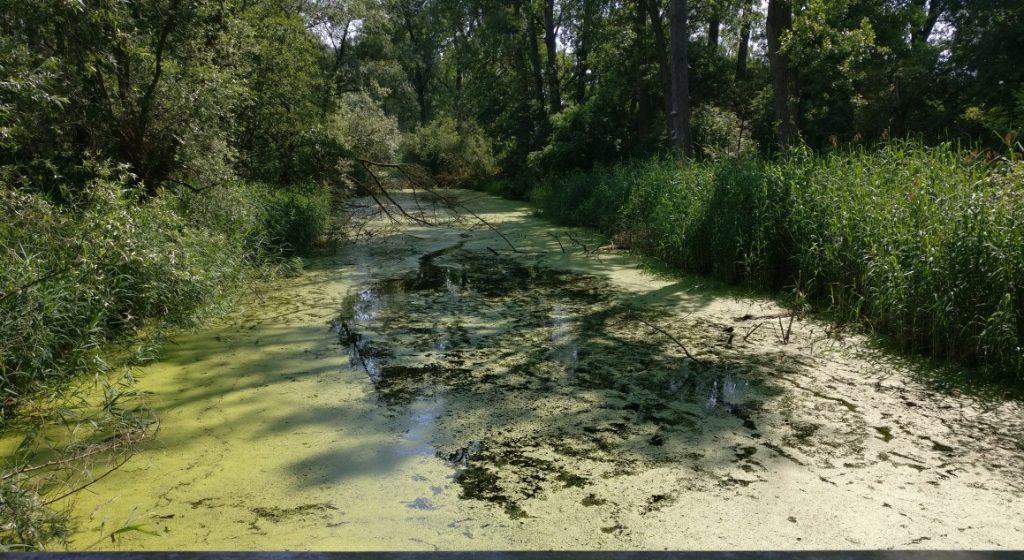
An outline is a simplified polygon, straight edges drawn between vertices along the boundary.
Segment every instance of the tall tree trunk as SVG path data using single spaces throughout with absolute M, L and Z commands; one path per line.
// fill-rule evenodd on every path
M 592 12 L 594 0 L 583 0 L 583 10 L 579 41 L 577 46 L 576 57 L 577 68 L 575 100 L 579 104 L 583 104 L 585 100 L 588 79 L 588 60 L 591 44 L 592 22 L 593 16 Z
M 671 0 L 670 30 L 671 56 L 672 110 L 671 114 L 672 128 L 672 146 L 678 157 L 689 158 L 691 154 L 688 60 L 688 44 L 689 36 L 687 22 L 688 15 L 687 0 Z
M 419 59 L 413 73 L 413 83 L 420 111 L 420 124 L 426 124 L 431 118 L 430 95 L 429 91 L 433 70 L 433 52 L 427 52 L 417 35 L 414 19 L 417 15 L 408 10 L 403 11 L 404 21 L 411 45 L 419 50 Z
M 745 80 L 747 75 L 747 63 L 749 47 L 749 42 L 751 27 L 749 22 L 745 21 L 741 26 L 740 33 L 736 66 L 735 78 L 737 82 Z M 745 10 L 744 15 L 747 15 Z
M 663 21 L 657 0 L 647 0 L 646 3 L 655 41 L 655 46 L 662 88 L 662 95 L 665 115 L 667 138 L 673 138 L 672 106 L 672 88 L 668 60 L 668 47 L 664 32 Z
M 782 33 L 790 29 L 792 24 L 792 6 L 790 0 L 768 0 L 766 29 L 770 70 L 774 102 L 774 108 L 778 129 L 778 137 L 780 145 L 784 148 L 792 145 L 796 142 L 798 134 L 794 113 L 790 99 L 789 85 L 791 79 L 787 56 L 781 52 L 781 41 Z
M 717 48 L 719 44 L 720 29 L 721 23 L 721 19 L 717 8 L 714 8 L 708 23 L 708 45 L 713 51 Z
M 539 49 L 537 42 L 537 33 L 535 17 L 531 10 L 526 13 L 527 51 L 531 65 L 531 69 L 535 88 L 535 96 L 541 103 L 542 108 L 546 102 L 544 88 L 543 69 Z
M 561 96 L 557 64 L 557 32 L 554 14 L 554 0 L 545 0 L 544 9 L 544 28 L 545 34 L 544 38 L 546 49 L 546 70 L 548 87 L 549 114 L 558 114 L 561 110 Z
M 634 93 L 637 105 L 636 120 L 637 141 L 642 144 L 649 136 L 651 116 L 651 100 L 643 79 L 643 64 L 647 57 L 644 48 L 645 26 L 647 18 L 646 0 L 636 0 L 636 10 L 634 16 L 634 43 L 633 47 L 634 53 L 633 68 L 631 69 Z

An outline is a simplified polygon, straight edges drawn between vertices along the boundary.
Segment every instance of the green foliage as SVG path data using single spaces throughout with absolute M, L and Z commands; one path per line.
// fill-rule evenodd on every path
M 712 160 L 726 158 L 739 159 L 756 155 L 757 151 L 757 146 L 751 136 L 751 129 L 743 123 L 738 115 L 730 110 L 712 105 L 702 105 L 693 110 L 692 119 L 694 151 L 700 157 Z
M 328 120 L 329 134 L 347 156 L 357 155 L 363 158 L 381 162 L 389 162 L 395 160 L 401 140 L 401 133 L 396 119 L 386 114 L 382 108 L 366 92 L 345 93 L 339 97 L 336 110 Z
M 259 230 L 262 237 L 260 245 L 271 252 L 289 256 L 306 253 L 317 243 L 326 229 L 330 212 L 330 199 L 326 189 L 311 186 L 303 188 L 281 189 L 261 188 L 260 199 L 262 225 Z
M 42 497 L 36 492 L 30 489 L 17 476 L 10 479 L 0 481 L 0 521 L 4 521 L 4 527 L 0 531 L 0 552 L 39 549 L 48 544 L 65 542 L 70 535 L 67 524 L 69 515 L 64 512 L 56 512 L 44 506 Z
M 629 146 L 623 144 L 634 141 L 628 131 L 629 124 L 625 114 L 607 106 L 610 100 L 594 97 L 584 104 L 572 106 L 552 117 L 550 139 L 542 150 L 530 154 L 528 161 L 531 166 L 540 171 L 546 173 L 588 168 L 596 162 L 612 162 L 620 160 Z
M 404 161 L 421 165 L 431 171 L 439 182 L 452 185 L 464 184 L 473 181 L 481 181 L 497 172 L 497 167 L 490 141 L 480 127 L 470 123 L 457 123 L 453 118 L 443 117 L 422 126 L 403 137 L 402 152 Z
M 566 224 L 595 226 L 639 249 L 681 269 L 773 289 L 793 288 L 828 307 L 838 317 L 860 322 L 891 337 L 906 349 L 965 364 L 985 366 L 993 375 L 1020 380 L 1024 367 L 1024 244 L 1024 166 L 1006 161 L 987 165 L 949 147 L 929 149 L 915 144 L 892 143 L 877 151 L 847 150 L 826 156 L 800 155 L 776 163 L 752 159 L 684 165 L 658 159 L 552 178 L 541 183 L 532 193 L 543 214 Z
M 175 209 L 176 202 L 169 196 L 156 197 L 140 205 L 136 195 L 126 187 L 127 175 L 101 167 L 71 209 L 54 205 L 40 195 L 6 188 L 0 191 L 0 209 L 9 218 L 0 229 L 0 284 L 3 312 L 0 316 L 0 387 L 15 404 L 19 395 L 52 378 L 66 378 L 94 367 L 104 344 L 116 339 L 133 336 L 143 327 L 153 324 L 166 326 L 190 324 L 199 309 L 224 294 L 241 271 L 242 255 L 220 231 L 189 225 Z

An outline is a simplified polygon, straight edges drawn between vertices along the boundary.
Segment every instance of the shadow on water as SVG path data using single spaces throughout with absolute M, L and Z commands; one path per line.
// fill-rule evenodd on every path
M 714 458 L 696 452 L 721 432 L 743 432 L 746 440 L 758 440 L 757 411 L 779 390 L 761 382 L 757 364 L 716 361 L 704 369 L 671 351 L 662 337 L 627 319 L 630 314 L 652 312 L 637 307 L 606 280 L 596 276 L 527 264 L 503 255 L 470 251 L 457 244 L 420 256 L 417 269 L 401 277 L 376 280 L 349 295 L 331 326 L 348 352 L 351 368 L 364 371 L 373 386 L 373 402 L 392 413 L 425 408 L 437 417 L 423 420 L 434 431 L 428 438 L 437 457 L 451 466 L 464 498 L 493 502 L 513 518 L 525 517 L 527 502 L 563 488 L 586 488 L 594 477 L 611 478 L 687 458 L 727 464 L 741 463 L 746 470 L 757 470 L 754 445 L 728 445 Z M 714 326 L 696 324 L 681 338 L 704 341 L 721 336 Z M 444 401 L 444 406 L 432 408 L 424 403 Z M 662 297 L 678 292 L 670 285 Z

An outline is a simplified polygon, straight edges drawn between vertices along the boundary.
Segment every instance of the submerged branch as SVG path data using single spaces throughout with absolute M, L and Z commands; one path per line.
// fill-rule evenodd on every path
M 710 367 L 706 363 L 692 355 L 683 343 L 665 329 L 643 319 L 639 317 L 633 316 L 631 318 L 649 327 L 655 331 L 667 337 L 679 347 L 688 358 L 702 367 L 706 368 Z
M 383 203 L 375 196 L 371 190 L 367 188 L 359 181 L 350 175 L 346 174 L 345 177 L 346 178 L 362 188 L 374 201 L 377 205 L 387 216 L 392 222 L 398 222 L 398 220 L 394 217 Z
M 118 470 L 132 458 L 135 454 L 130 454 L 112 468 L 111 468 L 99 476 L 86 483 L 75 488 L 57 497 L 47 501 L 42 504 L 44 506 L 48 506 L 53 504 L 87 488 L 92 485 L 98 482 L 107 476 Z

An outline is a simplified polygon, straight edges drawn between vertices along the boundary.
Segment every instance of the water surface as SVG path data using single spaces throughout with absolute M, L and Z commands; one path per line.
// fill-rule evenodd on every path
M 79 529 L 73 547 L 152 549 L 497 549 L 1023 547 L 1024 521 L 1008 511 L 1022 511 L 1022 419 L 1017 403 L 982 403 L 963 396 L 934 393 L 915 380 L 914 370 L 867 349 L 856 337 L 837 341 L 812 321 L 795 321 L 788 344 L 774 319 L 751 319 L 785 311 L 769 301 L 689 278 L 661 279 L 643 271 L 636 259 L 605 247 L 594 233 L 553 227 L 513 203 L 463 192 L 467 205 L 503 232 L 516 251 L 480 222 L 430 206 L 419 210 L 446 225 L 392 224 L 365 206 L 353 208 L 349 241 L 333 255 L 310 261 L 306 273 L 250 295 L 237 312 L 208 328 L 178 337 L 139 382 L 162 418 L 161 431 L 128 464 L 79 495 L 73 504 Z M 132 532 L 110 539 L 111 530 L 136 523 L 157 535 Z M 687 359 L 679 343 L 701 361 Z

